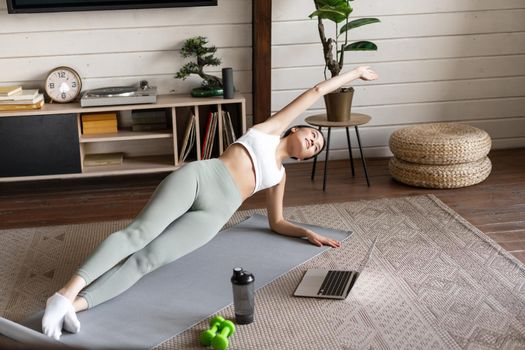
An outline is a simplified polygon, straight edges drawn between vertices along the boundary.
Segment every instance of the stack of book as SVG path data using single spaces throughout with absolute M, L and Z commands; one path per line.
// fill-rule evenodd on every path
M 132 122 L 133 120 L 132 129 L 134 131 L 145 131 L 166 130 L 168 127 L 165 110 L 138 110 L 132 112 Z
M 22 87 L 17 85 L 18 86 L 0 86 L 0 111 L 10 111 L 25 110 L 40 109 L 44 104 L 44 98 L 43 94 L 40 94 L 38 89 L 22 89 Z
M 123 161 L 124 153 L 115 153 L 91 154 L 84 155 L 84 166 L 88 167 L 95 166 L 121 165 Z
M 218 126 L 219 118 L 221 119 L 222 129 L 223 151 L 231 144 L 236 141 L 236 137 L 230 114 L 226 111 L 220 111 L 220 113 L 216 112 L 209 112 L 205 132 L 203 136 L 201 151 L 201 159 L 208 159 L 212 157 L 214 147 L 217 143 L 216 140 L 216 136 L 218 133 Z M 187 121 L 179 155 L 179 161 L 184 162 L 188 157 L 194 147 L 196 140 L 196 117 L 192 114 L 188 121 Z
M 207 159 L 211 158 L 215 136 L 215 132 L 217 128 L 218 119 L 217 116 L 219 114 L 210 112 L 208 118 L 206 129 L 202 143 L 201 152 L 201 159 Z
M 201 151 L 201 159 L 208 159 L 212 157 L 212 153 L 215 142 L 215 135 L 217 134 L 218 124 L 219 118 L 221 118 L 223 138 L 223 149 L 220 151 L 223 151 L 232 143 L 236 141 L 236 137 L 229 112 L 225 111 L 221 111 L 219 112 L 210 112 L 207 123 L 205 134 L 203 140 Z
M 117 121 L 117 112 L 109 112 L 107 113 L 96 113 L 82 114 L 81 118 L 82 120 L 82 124 L 83 134 L 87 135 L 92 134 L 99 134 L 116 133 L 118 132 Z

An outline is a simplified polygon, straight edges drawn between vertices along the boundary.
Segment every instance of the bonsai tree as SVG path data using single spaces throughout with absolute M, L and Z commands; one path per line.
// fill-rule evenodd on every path
M 373 43 L 369 41 L 361 41 L 349 43 L 348 33 L 351 29 L 366 25 L 373 23 L 380 22 L 378 18 L 365 18 L 349 21 L 349 16 L 353 10 L 349 3 L 350 0 L 314 0 L 316 11 L 309 15 L 310 18 L 317 17 L 319 34 L 323 48 L 325 63 L 324 75 L 327 80 L 326 71 L 329 70 L 332 77 L 339 75 L 343 67 L 345 54 L 346 51 L 368 51 L 377 50 L 377 46 Z M 335 38 L 327 38 L 325 32 L 323 20 L 331 21 L 335 26 Z
M 207 37 L 198 36 L 186 40 L 181 50 L 181 55 L 185 58 L 192 57 L 196 57 L 196 62 L 191 62 L 187 63 L 176 73 L 175 78 L 184 80 L 192 74 L 199 75 L 203 80 L 201 88 L 196 90 L 220 90 L 220 94 L 222 94 L 222 79 L 204 72 L 204 68 L 207 66 L 217 66 L 221 64 L 221 59 L 214 57 L 216 50 L 216 46 L 205 47 L 208 42 Z

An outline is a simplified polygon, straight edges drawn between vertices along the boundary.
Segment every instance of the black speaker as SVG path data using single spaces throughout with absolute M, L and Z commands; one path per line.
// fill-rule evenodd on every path
M 230 99 L 234 98 L 234 91 L 233 76 L 233 72 L 232 68 L 224 68 L 222 69 L 223 91 L 223 97 L 226 99 Z

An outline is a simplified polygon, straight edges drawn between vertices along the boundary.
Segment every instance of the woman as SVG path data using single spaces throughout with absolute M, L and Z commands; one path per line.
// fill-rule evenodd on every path
M 65 286 L 47 300 L 45 313 L 42 322 L 43 333 L 58 340 L 63 329 L 73 333 L 79 332 L 80 326 L 76 312 L 91 308 L 120 294 L 130 287 L 144 275 L 194 250 L 209 241 L 223 226 L 246 198 L 261 190 L 266 190 L 266 196 L 269 225 L 274 232 L 291 236 L 304 237 L 317 246 L 340 247 L 339 242 L 288 222 L 282 217 L 283 199 L 286 177 L 282 163 L 284 159 L 291 157 L 302 160 L 314 157 L 324 148 L 324 137 L 317 129 L 298 125 L 287 130 L 288 125 L 322 96 L 356 79 L 376 80 L 378 75 L 367 67 L 363 66 L 320 83 L 305 92 L 284 108 L 264 122 L 253 127 L 217 159 L 192 162 L 175 171 L 164 179 L 158 187 L 149 202 L 129 226 L 108 236 L 77 271 Z M 173 222 L 172 228 L 163 234 L 163 230 Z M 280 137 L 286 131 L 285 136 Z

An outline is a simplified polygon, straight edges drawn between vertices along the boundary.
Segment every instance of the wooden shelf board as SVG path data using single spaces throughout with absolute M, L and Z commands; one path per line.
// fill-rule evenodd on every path
M 115 105 L 108 106 L 88 107 L 80 107 L 80 102 L 62 104 L 58 103 L 47 103 L 40 109 L 23 111 L 0 111 L 0 117 L 24 116 L 56 114 L 77 113 L 105 112 L 114 111 L 149 109 L 199 106 L 199 105 L 234 104 L 244 102 L 244 96 L 240 94 L 236 94 L 233 99 L 224 99 L 221 97 L 215 97 L 195 98 L 186 94 L 182 95 L 169 94 L 165 95 L 157 95 L 157 103 L 145 104 Z
M 79 141 L 81 143 L 103 142 L 112 141 L 138 140 L 143 139 L 149 139 L 172 138 L 173 134 L 171 130 L 149 131 L 139 131 L 123 130 L 119 130 L 118 133 L 108 134 L 100 134 L 86 135 L 82 134 Z

